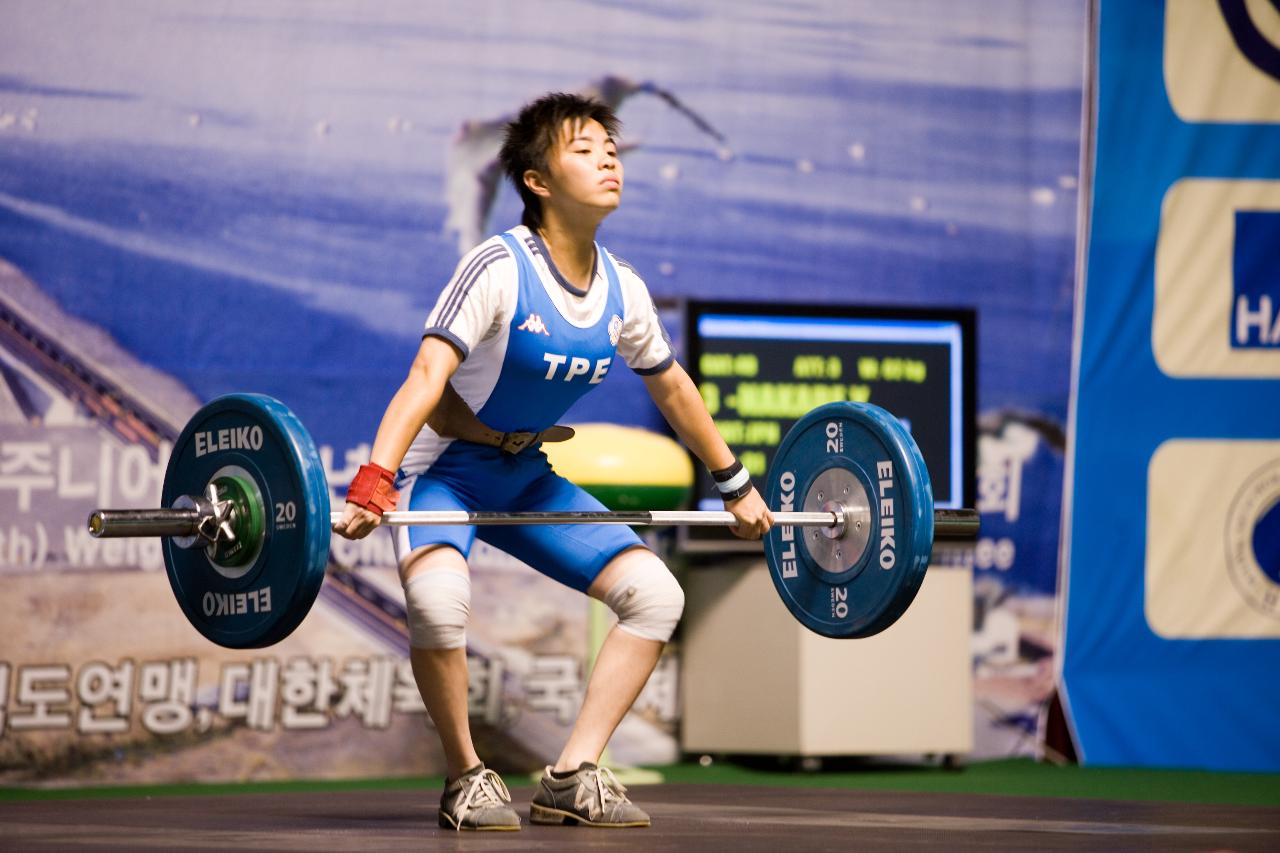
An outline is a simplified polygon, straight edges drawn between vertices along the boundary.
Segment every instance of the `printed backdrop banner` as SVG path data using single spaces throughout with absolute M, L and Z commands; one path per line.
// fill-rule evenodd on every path
M 1280 692 L 1275 674 L 1280 666 L 1280 15 L 1273 4 L 1171 0 L 1160 3 L 1103 3 L 1098 26 L 1095 161 L 1075 400 L 1063 672 L 1069 713 L 1084 761 L 1091 763 L 1274 771 L 1280 767 L 1280 734 L 1273 722 Z
M 493 165 L 503 121 L 525 101 L 553 89 L 591 93 L 615 105 L 624 124 L 625 200 L 600 239 L 639 270 L 677 336 L 681 298 L 977 308 L 981 508 L 985 534 L 970 558 L 981 582 L 975 665 L 979 754 L 1029 752 L 1054 662 L 1053 618 L 1069 364 L 1084 9 L 1058 0 L 927 0 L 907 5 L 829 0 L 808 4 L 579 0 L 522 3 L 225 2 L 13 0 L 0 27 L 0 603 L 0 780 L 147 780 L 440 772 L 443 765 L 404 660 L 403 604 L 388 537 L 334 541 L 330 571 L 313 614 L 286 643 L 254 653 L 226 652 L 199 638 L 173 605 L 155 542 L 95 542 L 82 529 L 92 507 L 155 504 L 172 441 L 197 406 L 231 390 L 267 393 L 290 405 L 315 437 L 336 499 L 364 460 L 382 413 L 413 359 L 426 317 L 464 250 L 519 220 L 519 203 Z M 588 620 L 586 601 L 493 550 L 473 554 L 472 707 L 483 752 L 527 769 L 555 757 L 581 697 Z M 661 762 L 676 757 L 678 651 L 673 648 L 615 742 L 615 760 Z M 639 378 L 617 369 L 567 417 L 665 429 Z

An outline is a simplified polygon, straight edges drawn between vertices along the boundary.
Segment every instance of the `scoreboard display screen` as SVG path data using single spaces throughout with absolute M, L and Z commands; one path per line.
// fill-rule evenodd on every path
M 936 507 L 958 508 L 974 505 L 975 463 L 974 312 L 966 309 L 900 309 L 876 307 L 737 304 L 688 302 L 686 308 L 687 367 L 719 431 L 761 490 L 775 451 L 791 426 L 814 407 L 834 401 L 870 402 L 898 416 L 918 444 L 929 471 Z M 739 543 L 746 550 L 760 545 L 736 539 L 724 528 L 682 527 L 681 544 L 689 550 L 719 550 Z M 720 510 L 724 508 L 708 471 L 695 459 L 695 498 L 698 509 Z

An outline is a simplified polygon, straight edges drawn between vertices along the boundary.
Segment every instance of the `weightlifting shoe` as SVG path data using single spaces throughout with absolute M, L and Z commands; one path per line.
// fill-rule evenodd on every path
M 584 761 L 574 773 L 566 778 L 555 778 L 551 767 L 547 767 L 532 799 L 530 814 L 531 823 L 578 825 L 607 828 L 650 827 L 650 817 L 627 798 L 625 789 L 609 769 Z
M 486 831 L 509 831 L 520 830 L 521 821 L 514 809 L 510 807 L 511 797 L 505 784 L 496 772 L 485 768 L 483 762 L 451 782 L 447 780 L 440 804 L 438 821 L 441 827 L 459 830 Z

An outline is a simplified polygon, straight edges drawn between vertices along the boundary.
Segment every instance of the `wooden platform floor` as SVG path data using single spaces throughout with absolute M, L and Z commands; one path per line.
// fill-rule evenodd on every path
M 632 788 L 632 799 L 652 814 L 653 827 L 618 831 L 527 825 L 528 788 L 513 793 L 526 825 L 515 833 L 457 833 L 436 827 L 436 795 L 422 791 L 339 791 L 0 802 L 0 850 L 102 850 L 121 849 L 294 851 L 473 850 L 495 851 L 680 850 L 774 853 L 783 851 L 918 850 L 1035 850 L 1280 851 L 1280 809 L 1243 806 L 979 795 L 711 785 L 678 783 Z

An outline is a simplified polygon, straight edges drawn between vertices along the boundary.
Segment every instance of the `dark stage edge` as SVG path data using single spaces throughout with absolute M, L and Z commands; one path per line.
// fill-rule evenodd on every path
M 352 851 L 415 850 L 683 850 L 779 853 L 783 851 L 915 850 L 927 845 L 946 851 L 1005 850 L 1066 851 L 1083 850 L 1280 851 L 1280 809 L 1218 805 L 895 792 L 668 784 L 632 788 L 633 799 L 652 814 L 654 825 L 647 829 L 610 830 L 527 825 L 529 789 L 517 789 L 515 803 L 527 824 L 517 833 L 457 833 L 436 827 L 436 794 L 423 791 L 371 791 L 0 802 L 0 848 L 7 851 L 103 849 Z

